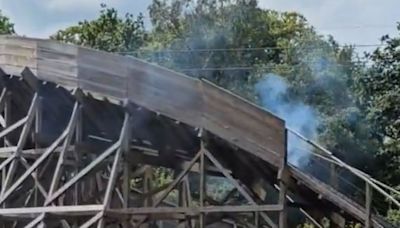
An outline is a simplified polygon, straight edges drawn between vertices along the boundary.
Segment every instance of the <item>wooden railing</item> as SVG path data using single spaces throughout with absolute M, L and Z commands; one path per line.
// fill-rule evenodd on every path
M 324 162 L 329 173 L 327 180 L 323 180 L 325 184 L 327 184 L 341 193 L 341 184 L 352 185 L 353 188 L 357 189 L 363 193 L 363 202 L 349 196 L 349 194 L 344 194 L 352 201 L 360 206 L 364 211 L 364 227 L 372 227 L 373 203 L 374 196 L 384 198 L 392 205 L 400 209 L 400 201 L 393 196 L 396 195 L 400 196 L 400 191 L 397 190 L 373 178 L 364 172 L 344 162 L 338 158 L 330 151 L 313 141 L 308 139 L 293 129 L 287 128 L 289 134 L 291 134 L 310 145 L 312 149 L 304 150 L 301 152 L 308 153 L 307 157 L 320 165 Z M 346 178 L 339 176 L 339 170 L 343 170 L 348 171 L 352 176 L 345 179 Z M 360 185 L 361 184 L 356 185 L 355 182 L 359 182 L 361 180 L 364 185 L 364 191 Z M 304 167 L 296 167 L 300 170 L 304 170 Z M 378 195 L 373 195 L 373 191 L 379 193 Z M 307 174 L 310 175 L 309 171 Z

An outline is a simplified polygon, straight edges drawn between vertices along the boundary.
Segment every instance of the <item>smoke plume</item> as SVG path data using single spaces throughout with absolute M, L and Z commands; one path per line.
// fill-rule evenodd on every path
M 260 97 L 263 106 L 278 116 L 286 121 L 286 125 L 291 128 L 302 134 L 306 137 L 313 140 L 317 140 L 318 135 L 317 130 L 319 123 L 318 117 L 315 110 L 310 106 L 307 105 L 300 101 L 296 101 L 289 99 L 288 92 L 288 85 L 282 77 L 270 73 L 265 76 L 265 79 L 256 84 L 256 91 Z M 297 166 L 302 166 L 302 164 L 308 160 L 308 154 L 305 152 L 311 150 L 310 146 L 301 140 L 292 135 L 288 134 L 288 161 Z

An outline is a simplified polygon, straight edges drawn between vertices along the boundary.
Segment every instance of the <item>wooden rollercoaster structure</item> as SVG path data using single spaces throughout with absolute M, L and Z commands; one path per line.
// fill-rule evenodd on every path
M 361 222 L 367 227 L 391 227 L 371 209 L 372 191 L 378 191 L 397 205 L 399 203 L 366 175 L 331 156 L 323 157 L 356 174 L 366 182 L 365 204 L 361 205 L 340 193 L 334 186 L 323 182 L 288 163 L 286 149 L 288 133 L 283 120 L 205 80 L 198 80 L 140 60 L 46 40 L 5 36 L 0 39 L 1 94 L 0 99 L 0 137 L 3 146 L 0 150 L 1 189 L 0 194 L 0 225 L 8 227 L 201 227 L 294 227 L 299 218 L 288 218 L 288 213 L 301 215 L 316 226 L 321 227 L 320 220 L 325 217 L 332 219 L 332 226 L 343 227 L 347 221 Z M 228 191 L 216 198 L 210 194 L 210 181 L 228 184 Z M 162 184 L 156 177 L 165 170 L 173 177 Z

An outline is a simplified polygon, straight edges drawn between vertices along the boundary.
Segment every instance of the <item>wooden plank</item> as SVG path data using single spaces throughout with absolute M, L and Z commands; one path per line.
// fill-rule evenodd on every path
M 27 122 L 28 118 L 28 116 L 25 117 L 16 122 L 10 126 L 9 126 L 1 131 L 0 134 L 0 138 L 3 138 L 4 137 L 13 131 L 22 126 Z
M 224 175 L 229 181 L 241 194 L 252 206 L 257 206 L 256 202 L 242 186 L 228 173 L 224 170 L 223 166 L 210 152 L 205 149 L 204 148 L 204 152 L 206 156 Z M 263 213 L 261 215 L 264 220 L 272 227 L 275 228 L 277 227 L 272 220 L 267 214 Z M 281 208 L 284 208 L 281 204 Z
M 78 47 L 76 46 L 61 43 L 47 40 L 43 40 L 38 42 L 37 47 L 37 76 L 42 80 L 51 81 L 66 87 L 77 87 L 77 65 Z
M 93 214 L 94 212 L 101 211 L 103 207 L 101 206 L 103 205 L 82 205 L 78 206 L 57 206 L 37 207 L 15 208 L 0 208 L 0 216 L 14 216 L 21 215 L 38 214 L 42 213 L 61 214 L 79 213 L 81 216 L 89 214 Z
M 84 90 L 122 99 L 127 98 L 127 91 L 128 87 L 127 83 L 128 69 L 128 59 L 122 56 L 117 55 L 80 47 L 78 57 L 77 56 L 78 68 L 77 76 L 79 79 L 79 87 Z
M 2 36 L 0 40 L 0 64 L 5 73 L 15 75 L 19 75 L 25 67 L 29 67 L 32 71 L 36 72 L 37 65 L 36 62 L 37 53 L 36 55 L 37 45 L 37 41 L 33 39 L 30 39 L 12 36 Z
M 197 80 L 179 75 L 173 72 L 135 59 L 131 59 L 130 64 L 128 82 L 128 96 L 131 101 L 139 105 L 141 105 L 149 109 L 193 126 L 201 126 L 201 118 L 202 98 L 198 80 Z
M 282 209 L 282 205 L 272 204 L 270 205 L 245 205 L 237 206 L 233 205 L 225 206 L 218 206 L 212 205 L 214 206 L 194 207 L 142 207 L 138 208 L 116 209 L 109 209 L 105 211 L 106 215 L 118 214 L 123 215 L 123 214 L 136 215 L 162 214 L 165 213 L 182 213 L 186 214 L 190 216 L 195 216 L 201 213 L 233 213 L 254 212 L 279 211 Z
M 371 214 L 372 196 L 372 186 L 367 183 L 365 183 L 366 188 L 365 197 L 365 207 L 366 211 L 365 216 L 365 228 L 370 228 L 372 226 L 371 221 Z
M 103 212 L 100 212 L 98 213 L 83 224 L 78 228 L 89 228 L 95 223 L 102 217 L 103 217 Z
M 118 149 L 121 143 L 122 142 L 118 141 L 112 145 L 105 151 L 101 154 L 98 157 L 85 167 L 77 174 L 62 186 L 56 191 L 53 194 L 47 201 L 46 199 L 45 205 L 48 205 L 56 199 L 67 190 L 81 178 L 88 174 L 92 169 L 100 163 L 106 158 L 111 155 L 114 151 Z
M 280 136 L 283 135 L 283 122 L 264 111 L 206 82 L 197 80 L 158 66 L 133 58 L 129 58 L 84 48 L 42 40 L 33 40 L 26 39 L 34 45 L 36 41 L 38 74 L 39 78 L 57 83 L 63 86 L 79 86 L 85 90 L 100 94 L 107 97 L 124 99 L 128 98 L 132 101 L 147 108 L 196 127 L 203 127 L 246 150 L 251 152 L 275 165 L 282 151 Z M 204 110 L 206 118 L 201 118 Z
M 322 182 L 321 182 L 314 178 L 310 176 L 303 173 L 293 166 L 289 166 L 289 171 L 291 174 L 292 178 L 294 178 L 308 188 L 314 192 L 321 194 L 323 198 L 331 202 L 338 207 L 345 211 L 356 219 L 360 221 L 365 221 L 365 213 L 362 207 L 351 200 L 331 187 Z M 371 222 L 374 227 L 381 227 L 376 219 L 372 216 Z
M 204 128 L 224 139 L 251 153 L 275 166 L 280 167 L 285 153 L 285 129 L 284 122 L 271 114 L 216 86 L 207 82 L 203 82 L 202 85 L 204 98 L 203 123 Z

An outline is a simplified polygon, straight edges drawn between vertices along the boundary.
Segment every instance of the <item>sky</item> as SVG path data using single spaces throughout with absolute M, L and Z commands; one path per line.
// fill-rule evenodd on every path
M 314 26 L 320 34 L 325 35 L 329 34 L 333 35 L 340 44 L 355 44 L 359 45 L 372 44 L 379 44 L 379 38 L 383 35 L 388 34 L 392 36 L 397 35 L 396 26 L 400 18 L 398 11 L 400 7 L 400 0 L 259 0 L 259 5 L 264 8 L 274 9 L 280 11 L 295 11 L 301 13 L 306 17 L 310 24 Z M 146 16 L 148 6 L 152 0 L 0 0 L 0 8 L 5 15 L 9 16 L 15 24 L 17 34 L 33 37 L 46 38 L 58 30 L 74 24 L 83 19 L 94 19 L 98 14 L 100 3 L 103 2 L 118 9 L 122 13 L 130 12 L 135 15 L 142 11 Z M 370 49 L 366 47 L 359 47 L 359 51 L 362 51 Z

